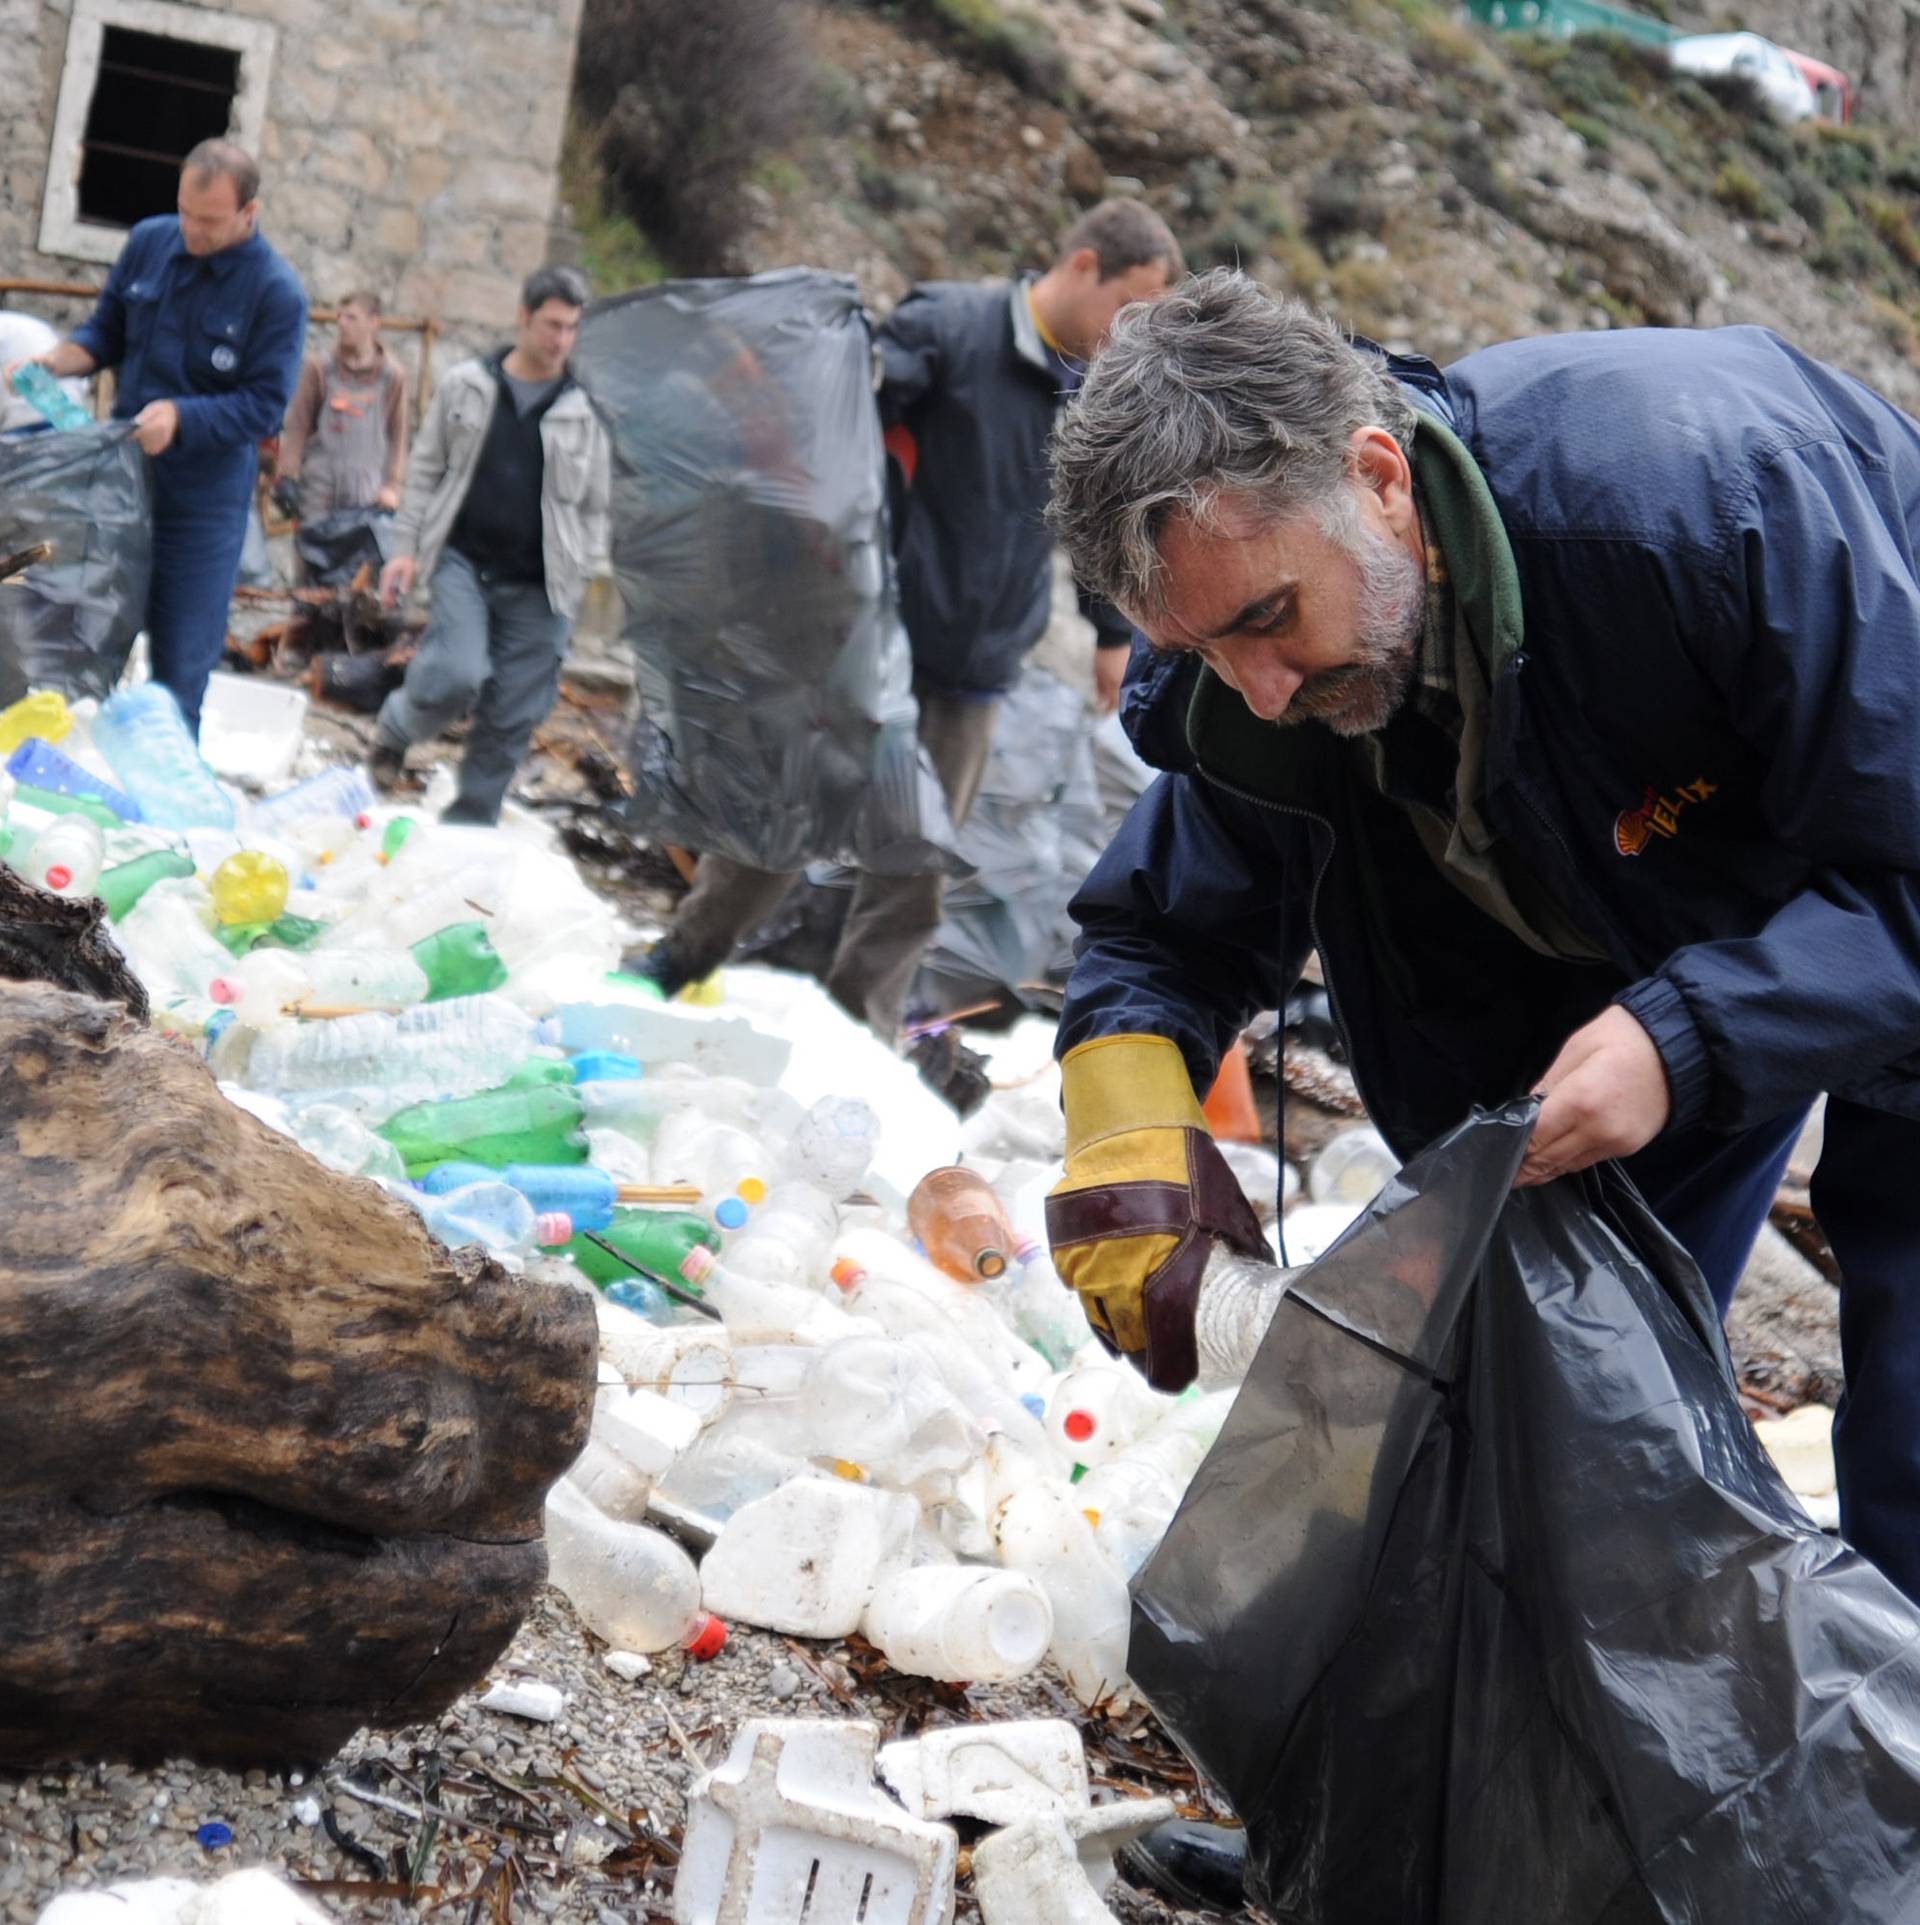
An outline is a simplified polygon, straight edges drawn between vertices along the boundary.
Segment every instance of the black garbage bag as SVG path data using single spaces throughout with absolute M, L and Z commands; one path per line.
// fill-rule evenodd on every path
M 52 688 L 71 696 L 104 697 L 119 679 L 145 617 L 152 554 L 150 470 L 123 422 L 0 437 L 0 556 L 16 553 L 39 541 L 52 543 L 52 556 L 0 587 L 0 707 L 34 688 Z
M 296 548 L 312 584 L 320 586 L 346 586 L 363 565 L 371 565 L 376 574 L 393 553 L 395 513 L 372 505 L 339 510 L 299 525 L 295 537 Z
M 883 460 L 869 330 L 851 279 L 797 268 L 743 279 L 665 283 L 595 305 L 584 319 L 572 365 L 613 436 L 612 556 L 643 705 L 633 744 L 631 822 L 642 833 L 777 872 L 820 859 L 850 861 L 877 873 L 960 872 L 936 777 L 918 742 L 907 641 L 898 619 L 886 538 Z
M 1283 1300 L 1223 1433 L 1135 1589 L 1131 1673 L 1192 1758 L 1220 1784 L 1248 1825 L 1255 1895 L 1287 1925 L 1880 1925 L 1920 1919 L 1920 1611 L 1859 1555 L 1812 1525 L 1778 1479 L 1739 1409 L 1727 1354 L 1699 1274 L 1613 1169 L 1510 1195 L 1533 1105 L 1475 1117 L 1407 1166 L 1353 1230 Z

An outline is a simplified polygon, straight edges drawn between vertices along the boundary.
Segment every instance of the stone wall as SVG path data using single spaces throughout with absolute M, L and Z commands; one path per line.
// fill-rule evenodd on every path
M 511 323 L 518 284 L 546 258 L 581 0 L 242 0 L 242 4 L 159 9 L 177 23 L 186 14 L 261 22 L 272 28 L 269 81 L 257 145 L 263 169 L 262 228 L 300 272 L 316 305 L 330 305 L 359 284 L 380 289 L 391 312 L 434 317 L 446 331 L 436 365 L 494 338 Z M 105 271 L 99 260 L 42 248 L 49 156 L 72 28 L 91 14 L 138 27 L 143 0 L 0 0 L 0 41 L 7 51 L 6 112 L 0 114 L 0 274 L 98 283 Z M 68 323 L 78 312 L 22 301 Z M 53 164 L 76 164 L 69 145 Z

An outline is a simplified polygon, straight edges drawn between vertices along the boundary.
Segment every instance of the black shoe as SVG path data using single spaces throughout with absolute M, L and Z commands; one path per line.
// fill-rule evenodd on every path
M 1122 1848 L 1116 1862 L 1129 1882 L 1149 1889 L 1185 1907 L 1230 1914 L 1240 1911 L 1245 1902 L 1246 1835 L 1242 1830 L 1176 1818 L 1162 1824 Z
M 651 980 L 658 987 L 663 1000 L 670 1000 L 698 977 L 684 966 L 668 937 L 663 937 L 647 947 L 629 950 L 621 957 L 620 968 L 623 973 Z
M 951 1105 L 960 1117 L 966 1118 L 982 1104 L 992 1089 L 985 1058 L 963 1045 L 951 1029 L 939 1029 L 919 1038 L 905 1051 L 906 1059 L 915 1066 L 921 1080 Z
M 367 769 L 369 779 L 376 791 L 384 797 L 394 796 L 405 775 L 405 749 L 376 741 L 369 755 Z

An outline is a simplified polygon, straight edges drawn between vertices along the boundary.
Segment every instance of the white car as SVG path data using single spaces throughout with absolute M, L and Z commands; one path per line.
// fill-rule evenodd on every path
M 1782 48 L 1754 32 L 1741 31 L 1686 36 L 1669 43 L 1667 53 L 1673 70 L 1697 76 L 1744 75 L 1752 81 L 1776 117 L 1790 123 L 1814 117 L 1818 106 L 1808 81 Z

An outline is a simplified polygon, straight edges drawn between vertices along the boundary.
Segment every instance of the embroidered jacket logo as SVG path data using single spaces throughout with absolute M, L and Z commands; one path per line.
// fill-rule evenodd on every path
M 1649 784 L 1645 789 L 1642 802 L 1637 808 L 1619 813 L 1614 824 L 1614 841 L 1619 854 L 1630 857 L 1640 855 L 1655 835 L 1670 840 L 1678 834 L 1681 813 L 1692 803 L 1703 802 L 1717 792 L 1717 786 L 1700 777 L 1668 794 L 1659 793 Z

